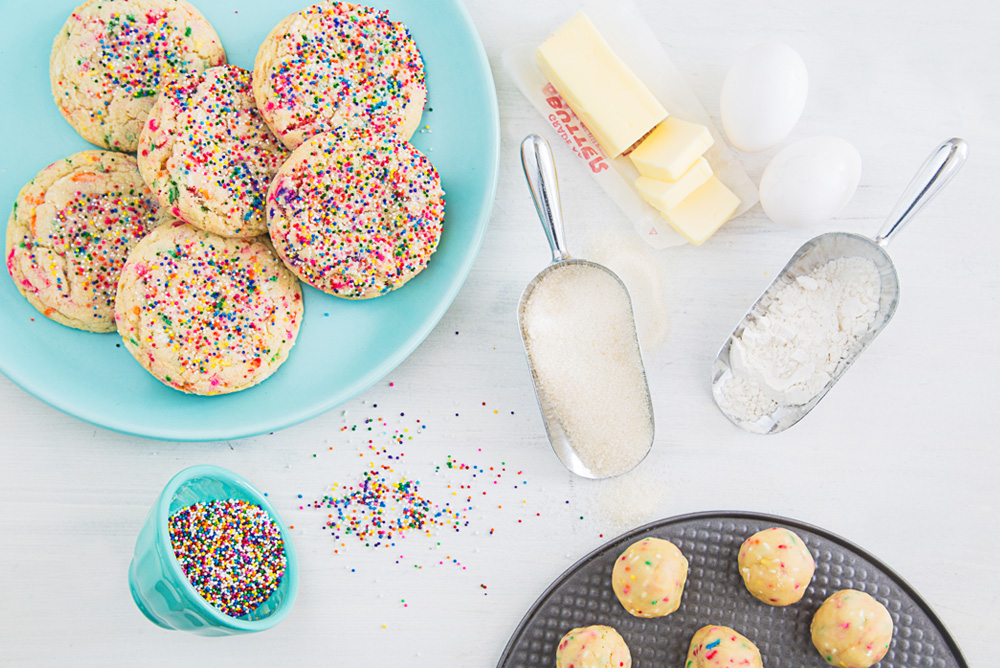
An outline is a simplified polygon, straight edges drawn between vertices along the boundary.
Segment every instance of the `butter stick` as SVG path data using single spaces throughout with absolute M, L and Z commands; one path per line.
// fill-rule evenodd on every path
M 540 69 L 594 136 L 600 145 L 611 158 L 617 157 L 669 115 L 666 110 L 643 83 L 613 51 L 587 16 L 581 11 L 558 29 L 536 49 L 535 58 Z
M 730 218 L 740 204 L 740 199 L 734 194 L 716 177 L 712 176 L 701 186 L 674 207 L 660 213 L 670 225 L 694 245 L 701 245 Z
M 708 128 L 702 125 L 671 117 L 664 121 L 628 155 L 642 176 L 668 181 L 678 181 L 713 144 L 714 140 Z
M 636 189 L 645 200 L 659 210 L 666 211 L 676 206 L 713 176 L 713 171 L 706 158 L 700 157 L 691 168 L 675 181 L 668 181 L 641 176 L 635 182 Z

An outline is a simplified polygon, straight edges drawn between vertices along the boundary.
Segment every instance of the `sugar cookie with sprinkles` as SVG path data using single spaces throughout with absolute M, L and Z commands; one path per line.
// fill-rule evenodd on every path
M 442 231 L 445 207 L 439 174 L 427 158 L 410 143 L 388 135 L 337 131 L 314 137 L 294 151 L 270 185 L 267 203 L 268 228 L 276 249 L 288 266 L 304 281 L 329 294 L 350 299 L 368 299 L 397 289 L 423 270 L 437 247 Z
M 126 262 L 119 285 L 115 317 L 125 346 L 138 362 L 163 383 L 184 392 L 203 395 L 224 394 L 246 389 L 268 378 L 285 361 L 295 342 L 304 314 L 299 282 L 276 256 L 266 237 L 244 238 L 222 237 L 178 221 L 157 228 L 138 244 Z
M 6 234 L 6 262 L 8 271 L 18 289 L 39 312 L 63 325 L 94 332 L 115 331 L 114 302 L 120 273 L 129 252 L 151 229 L 172 218 L 158 203 L 144 183 L 132 156 L 107 151 L 87 150 L 70 156 L 43 169 L 19 193 L 8 222 Z
M 265 120 L 288 147 L 294 149 L 311 136 L 340 127 L 367 127 L 379 132 L 389 132 L 408 140 L 418 127 L 427 95 L 423 59 L 408 29 L 403 24 L 390 20 L 387 12 L 360 5 L 323 1 L 286 17 L 267 36 L 256 56 L 253 80 L 257 103 Z
M 143 123 L 162 86 L 169 82 L 226 62 L 225 53 L 216 32 L 198 10 L 183 0 L 89 0 L 75 9 L 55 38 L 50 55 L 50 76 L 53 95 L 62 114 L 84 139 L 101 147 L 126 152 L 135 152 Z
M 269 183 L 289 153 L 264 122 L 254 104 L 250 71 L 227 65 L 212 68 L 199 75 L 166 84 L 149 114 L 141 135 L 137 157 L 140 171 L 162 205 L 178 217 L 199 228 L 225 236 L 256 236 L 267 232 L 264 202 Z

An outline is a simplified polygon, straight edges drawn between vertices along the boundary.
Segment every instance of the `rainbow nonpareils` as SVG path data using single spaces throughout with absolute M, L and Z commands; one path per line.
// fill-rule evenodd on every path
M 280 530 L 267 511 L 256 505 L 242 500 L 228 499 L 195 504 L 174 512 L 167 521 L 172 548 L 183 572 L 200 595 L 222 612 L 233 617 L 241 617 L 250 613 L 268 599 L 281 583 L 286 569 L 285 547 Z

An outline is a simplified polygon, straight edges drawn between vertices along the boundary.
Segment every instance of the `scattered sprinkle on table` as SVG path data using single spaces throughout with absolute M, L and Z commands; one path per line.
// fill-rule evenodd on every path
M 395 545 L 394 540 L 414 531 L 431 537 L 433 527 L 448 527 L 457 531 L 466 517 L 461 512 L 435 503 L 421 496 L 419 481 L 404 478 L 392 479 L 390 466 L 372 468 L 363 472 L 361 481 L 355 486 L 348 486 L 341 495 L 327 495 L 312 504 L 313 508 L 330 510 L 325 526 L 336 539 L 353 535 L 370 547 L 391 547 Z
M 357 457 L 369 459 L 356 477 L 333 484 L 324 495 L 316 500 L 298 505 L 299 510 L 311 509 L 325 512 L 322 528 L 338 542 L 334 554 L 345 552 L 349 540 L 369 549 L 399 549 L 408 543 L 469 531 L 477 520 L 488 520 L 477 513 L 501 511 L 505 506 L 484 503 L 489 493 L 509 494 L 511 490 L 520 490 L 529 484 L 525 472 L 508 466 L 506 460 L 489 464 L 482 462 L 482 447 L 470 448 L 470 455 L 480 459 L 469 462 L 450 454 L 441 462 L 430 465 L 428 478 L 422 481 L 416 476 L 417 470 L 402 470 L 406 454 L 401 447 L 410 446 L 416 436 L 426 436 L 428 427 L 424 420 L 367 417 L 341 424 L 339 431 L 351 443 L 350 435 L 359 434 L 363 439 L 357 446 Z M 452 554 L 422 565 L 406 554 L 397 551 L 396 563 L 420 569 L 427 565 L 454 565 L 465 571 L 467 566 Z M 528 499 L 519 497 L 514 503 L 527 511 Z M 509 519 L 512 525 L 521 525 L 526 521 L 516 516 Z M 526 516 L 534 520 L 542 515 L 538 511 Z M 406 418 L 408 411 L 398 411 L 399 418 Z M 432 549 L 442 548 L 439 540 Z M 495 529 L 490 527 L 488 534 L 493 536 Z M 488 402 L 475 402 L 484 406 Z

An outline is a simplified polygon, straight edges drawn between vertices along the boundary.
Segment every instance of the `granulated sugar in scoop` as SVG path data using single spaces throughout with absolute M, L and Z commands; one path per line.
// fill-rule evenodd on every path
M 568 263 L 547 272 L 536 284 L 524 304 L 521 315 L 525 347 L 533 367 L 538 390 L 546 399 L 547 419 L 559 421 L 569 437 L 577 455 L 590 470 L 608 476 L 616 475 L 633 467 L 645 454 L 652 439 L 652 426 L 647 405 L 647 391 L 628 298 L 618 280 L 609 272 L 595 271 L 591 266 Z
M 654 431 L 652 406 L 639 347 L 631 301 L 626 287 L 614 273 L 599 264 L 570 258 L 566 252 L 554 164 L 548 142 L 534 134 L 522 142 L 522 160 L 530 189 L 552 251 L 553 262 L 530 282 L 519 301 L 518 318 L 534 388 L 550 443 L 562 462 L 573 472 L 588 478 L 607 478 L 633 469 L 651 449 Z

